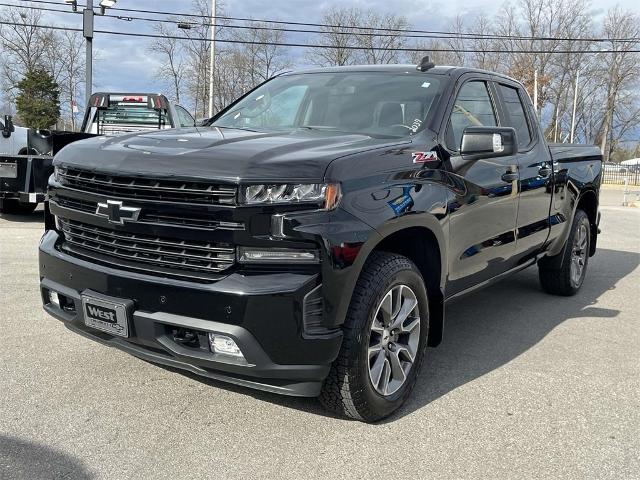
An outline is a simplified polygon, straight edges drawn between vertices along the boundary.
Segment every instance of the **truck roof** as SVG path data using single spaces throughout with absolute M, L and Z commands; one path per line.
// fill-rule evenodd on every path
M 95 92 L 90 96 L 103 96 L 112 95 L 116 96 L 120 95 L 133 96 L 158 96 L 163 97 L 166 96 L 160 93 L 148 92 L 147 93 L 141 92 L 122 92 L 113 91 L 109 92 Z
M 343 66 L 323 67 L 291 70 L 281 73 L 284 75 L 302 73 L 342 72 L 394 72 L 398 73 L 415 72 L 436 75 L 445 75 L 457 78 L 466 73 L 479 73 L 501 77 L 508 80 L 519 83 L 513 78 L 503 74 L 486 70 L 466 67 L 438 65 L 423 72 L 417 70 L 415 64 L 387 64 L 383 65 L 363 65 Z

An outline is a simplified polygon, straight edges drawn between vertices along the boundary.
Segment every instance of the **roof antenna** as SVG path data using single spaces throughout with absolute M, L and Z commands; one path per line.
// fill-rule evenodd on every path
M 435 67 L 435 63 L 430 60 L 430 56 L 426 55 L 428 56 L 424 56 L 420 62 L 416 67 L 417 70 L 423 72 Z

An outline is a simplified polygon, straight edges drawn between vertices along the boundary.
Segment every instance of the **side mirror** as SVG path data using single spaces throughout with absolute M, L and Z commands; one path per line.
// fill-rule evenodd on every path
M 5 138 L 9 138 L 14 131 L 15 131 L 15 127 L 12 121 L 12 117 L 9 115 L 5 115 L 5 119 L 4 126 L 2 130 L 2 136 Z
M 460 153 L 464 159 L 469 160 L 483 158 L 492 158 L 512 155 L 517 152 L 517 141 L 515 129 L 510 127 L 468 127 L 464 130 L 461 142 Z

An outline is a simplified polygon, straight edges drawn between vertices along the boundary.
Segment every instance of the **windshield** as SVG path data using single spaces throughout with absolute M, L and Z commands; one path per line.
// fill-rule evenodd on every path
M 239 102 L 213 122 L 212 126 L 238 128 L 260 131 L 284 131 L 303 128 L 365 134 L 375 136 L 388 136 L 399 137 L 413 134 L 420 130 L 441 93 L 441 81 L 437 76 L 422 73 L 366 72 L 350 72 L 330 73 L 293 74 L 277 77 L 257 89 Z

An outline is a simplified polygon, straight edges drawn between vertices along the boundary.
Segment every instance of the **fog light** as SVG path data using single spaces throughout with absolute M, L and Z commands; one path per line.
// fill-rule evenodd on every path
M 49 294 L 50 303 L 57 307 L 57 308 L 61 308 L 60 301 L 58 293 L 54 291 L 50 291 Z
M 255 248 L 239 247 L 238 252 L 238 261 L 241 263 L 299 263 L 306 264 L 319 262 L 319 252 L 315 250 L 279 249 L 271 249 Z
M 237 357 L 244 358 L 244 357 L 240 349 L 234 340 L 230 337 L 213 333 L 209 333 L 209 337 L 210 347 L 211 351 L 215 353 L 224 354 Z

